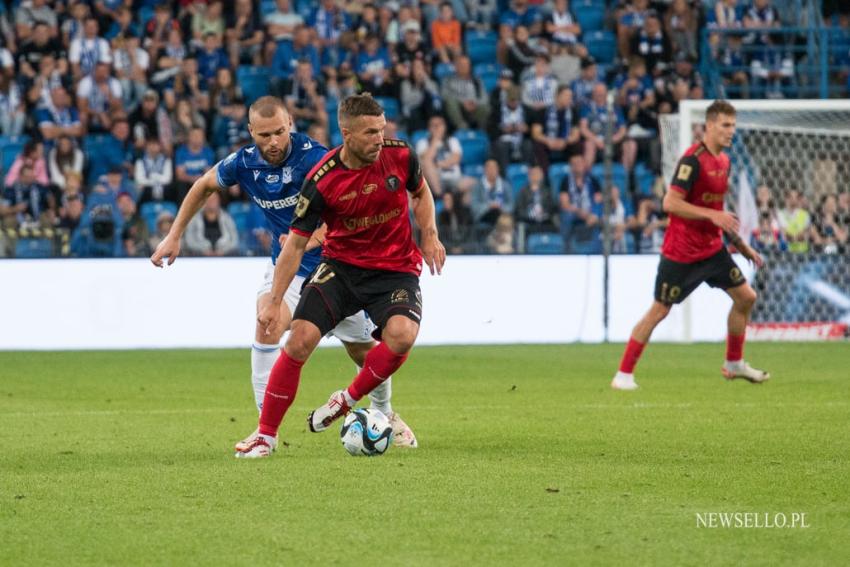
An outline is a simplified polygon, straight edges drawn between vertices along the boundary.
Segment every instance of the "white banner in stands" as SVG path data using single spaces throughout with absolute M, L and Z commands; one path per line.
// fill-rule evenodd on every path
M 38 350 L 217 347 L 247 347 L 253 341 L 256 293 L 262 278 L 267 260 L 253 258 L 195 259 L 182 257 L 171 268 L 156 269 L 145 259 L 85 260 L 0 260 L 0 350 Z M 424 316 L 418 344 L 487 344 L 597 342 L 603 341 L 602 258 L 597 256 L 451 256 L 442 276 L 422 275 Z M 657 260 L 656 256 L 620 256 L 611 258 L 610 341 L 623 341 L 651 303 Z M 702 286 L 683 306 L 677 307 L 652 335 L 655 341 L 719 341 L 725 337 L 726 316 L 731 302 L 724 293 Z

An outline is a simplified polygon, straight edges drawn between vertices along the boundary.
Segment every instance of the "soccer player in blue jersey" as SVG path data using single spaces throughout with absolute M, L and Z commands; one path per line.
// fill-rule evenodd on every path
M 180 253 L 180 240 L 189 222 L 210 194 L 237 184 L 242 188 L 263 211 L 273 237 L 272 254 L 257 299 L 257 313 L 262 312 L 271 302 L 271 291 L 275 264 L 288 233 L 298 196 L 306 175 L 327 153 L 327 148 L 305 135 L 291 131 L 292 121 L 281 99 L 266 95 L 253 103 L 249 110 L 249 128 L 254 144 L 243 147 L 215 165 L 193 184 L 182 204 L 170 232 L 153 253 L 151 260 L 156 267 L 163 267 L 165 257 L 170 266 Z M 313 235 L 295 278 L 285 293 L 279 323 L 268 329 L 257 324 L 252 352 L 252 380 L 257 408 L 261 409 L 271 369 L 277 359 L 281 336 L 289 327 L 305 279 L 319 263 L 323 233 L 321 229 Z M 333 329 L 332 334 L 342 341 L 349 355 L 361 368 L 366 354 L 375 344 L 371 336 L 374 326 L 364 312 L 360 312 L 343 320 Z M 417 448 L 417 441 L 413 433 L 391 406 L 391 383 L 387 379 L 385 387 L 376 389 L 370 396 L 372 406 L 389 416 L 394 432 L 394 445 Z M 257 435 L 257 430 L 235 446 L 237 451 L 251 443 Z

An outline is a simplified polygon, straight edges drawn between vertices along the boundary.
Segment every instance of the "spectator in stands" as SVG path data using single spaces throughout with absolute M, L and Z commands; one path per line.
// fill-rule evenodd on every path
M 523 187 L 517 196 L 515 208 L 515 220 L 519 223 L 525 223 L 527 234 L 542 232 L 553 232 L 557 230 L 557 222 L 558 206 L 552 192 L 546 183 L 543 169 L 538 166 L 531 166 L 528 171 L 528 184 Z
M 838 194 L 837 201 L 837 212 L 841 225 L 850 227 L 850 191 L 844 190 Z
M 34 181 L 43 186 L 47 186 L 50 182 L 47 165 L 44 155 L 44 146 L 38 139 L 31 139 L 25 143 L 24 147 L 11 164 L 3 182 L 7 188 L 17 182 L 24 167 L 29 167 L 33 174 Z
M 554 50 L 558 53 L 562 53 L 575 54 L 581 56 L 586 55 L 586 49 L 578 50 L 581 46 L 579 40 L 582 30 L 575 17 L 571 11 L 568 0 L 555 0 L 553 8 L 545 22 L 545 31 L 550 36 Z
M 99 24 L 95 18 L 91 17 L 85 21 L 84 36 L 71 42 L 68 55 L 68 59 L 72 69 L 73 76 L 75 81 L 94 72 L 96 65 L 100 63 L 112 64 L 112 56 L 110 44 L 107 40 L 99 36 Z
M 128 121 L 122 118 L 114 122 L 110 134 L 104 143 L 98 146 L 98 159 L 89 161 L 89 179 L 96 179 L 102 174 L 114 167 L 119 167 L 124 170 L 125 174 L 132 175 L 134 171 L 135 153 L 135 147 L 130 134 L 130 127 Z
M 172 161 L 163 152 L 159 140 L 155 138 L 150 138 L 146 141 L 144 155 L 135 161 L 135 184 L 140 194 L 139 205 L 151 201 L 168 201 L 173 202 L 177 201 L 172 181 L 173 180 Z
M 205 132 L 207 124 L 206 120 L 201 112 L 197 108 L 193 107 L 187 99 L 178 99 L 174 110 L 170 116 L 174 142 L 178 144 L 184 144 L 188 142 L 190 132 L 194 129 L 199 129 Z M 214 110 L 225 104 L 229 104 L 222 95 L 222 97 L 211 97 L 211 106 Z M 223 69 L 219 71 L 219 75 L 226 74 L 229 78 L 219 82 L 228 80 L 232 82 L 232 76 L 229 69 Z M 211 94 L 217 93 L 215 86 Z
M 157 215 L 155 226 L 155 231 L 149 236 L 148 245 L 151 250 L 156 250 L 157 247 L 168 234 L 174 222 L 174 214 L 167 210 L 163 210 Z M 199 215 L 195 215 L 196 219 Z
M 18 136 L 22 134 L 26 120 L 25 103 L 19 86 L 17 82 L 5 74 L 0 75 L 0 135 L 5 136 Z
M 584 240 L 589 236 L 588 230 L 597 226 L 599 219 L 593 212 L 593 207 L 601 190 L 598 180 L 589 173 L 584 156 L 577 154 L 570 159 L 570 171 L 563 177 L 559 191 L 560 227 L 564 242 L 568 250 L 572 247 L 571 239 L 574 232 L 580 232 Z
M 400 87 L 400 99 L 401 113 L 406 127 L 410 132 L 427 128 L 428 118 L 438 113 L 442 107 L 442 100 L 437 83 L 429 74 L 422 59 L 415 59 L 410 62 L 410 69 L 409 76 L 402 79 Z
M 779 211 L 777 216 L 780 228 L 786 236 L 789 243 L 789 251 L 797 253 L 803 253 L 809 251 L 809 244 L 811 228 L 811 214 L 801 206 L 801 196 L 799 191 L 795 189 L 791 189 L 786 192 L 785 199 L 785 206 Z
M 756 206 L 760 216 L 767 215 L 771 220 L 772 226 L 778 229 L 779 225 L 778 223 L 776 205 L 772 196 L 770 189 L 767 185 L 762 184 L 757 187 L 755 199 L 756 199 Z
M 467 28 L 488 32 L 492 30 L 494 25 L 497 20 L 499 9 L 497 0 L 466 0 L 466 8 L 468 16 L 466 23 Z
M 497 137 L 499 133 L 497 127 L 500 121 L 500 117 L 495 114 L 501 110 L 507 99 L 507 94 L 512 88 L 516 86 L 513 80 L 513 72 L 509 69 L 503 68 L 500 72 L 499 78 L 496 85 L 489 95 L 490 119 L 488 122 L 488 134 L 492 139 Z
M 529 129 L 525 109 L 520 103 L 520 93 L 518 87 L 511 86 L 506 95 L 505 102 L 498 108 L 494 110 L 491 119 L 498 125 L 495 129 L 498 137 L 494 138 L 491 143 L 493 157 L 497 158 L 501 170 L 505 172 L 510 164 L 520 162 L 527 163 L 531 161 L 532 152 L 530 140 L 527 136 Z
M 245 105 L 239 100 L 232 100 L 228 105 L 219 107 L 217 115 L 213 124 L 212 145 L 216 153 L 217 159 L 222 159 L 237 148 L 242 143 L 251 139 L 247 131 L 247 111 Z
M 554 105 L 558 87 L 558 81 L 551 72 L 549 64 L 550 60 L 548 55 L 545 51 L 541 51 L 536 54 L 533 70 L 522 80 L 522 102 L 526 110 L 529 121 L 538 121 L 545 115 L 546 111 Z
M 40 67 L 41 60 L 46 57 L 56 57 L 61 53 L 64 57 L 64 51 L 56 40 L 51 38 L 48 26 L 43 23 L 39 23 L 35 27 L 31 37 L 19 45 L 17 56 L 18 65 L 20 73 L 28 77 L 34 77 L 36 69 Z
M 181 202 L 193 183 L 215 164 L 215 157 L 211 148 L 206 145 L 205 133 L 203 129 L 197 127 L 190 130 L 187 143 L 179 146 L 176 151 L 174 160 L 176 181 L 175 185 L 178 202 Z
M 30 2 L 21 2 L 15 9 L 15 33 L 19 39 L 26 39 L 34 32 L 34 28 L 41 24 L 46 25 L 51 31 L 51 37 L 55 38 L 58 33 L 58 18 L 53 8 L 48 4 L 47 0 L 30 0 Z
M 490 111 L 488 97 L 486 90 L 480 79 L 472 74 L 470 61 L 468 57 L 460 54 L 455 61 L 455 73 L 445 78 L 443 82 L 441 94 L 449 122 L 457 129 L 466 129 L 473 128 L 482 129 L 486 128 L 488 117 Z
M 743 20 L 744 27 L 748 29 L 753 29 L 777 27 L 781 26 L 781 23 L 778 11 L 771 4 L 770 0 L 752 0 L 751 4 L 744 13 Z M 767 43 L 769 34 L 764 32 L 752 33 L 745 37 L 744 42 L 749 44 L 760 45 L 764 45 Z
M 700 99 L 704 98 L 703 89 L 703 83 L 702 79 L 695 68 L 696 59 L 692 56 L 684 52 L 678 52 L 674 59 L 674 64 L 664 78 L 665 91 L 670 91 L 678 80 L 682 80 L 686 82 L 688 86 L 688 98 L 695 99 Z
M 500 19 L 500 25 L 516 28 L 519 26 L 523 26 L 527 28 L 530 36 L 540 36 L 543 32 L 543 17 L 536 6 L 530 6 L 529 0 L 511 0 L 508 10 L 502 13 Z
M 429 63 L 431 60 L 431 54 L 426 48 L 421 36 L 420 23 L 414 20 L 409 20 L 401 26 L 402 42 L 397 45 L 395 49 L 395 53 L 398 61 L 404 63 L 412 64 L 416 59 L 420 60 L 424 63 Z
M 129 120 L 137 150 L 143 149 L 149 139 L 156 138 L 166 153 L 171 153 L 173 141 L 170 119 L 165 109 L 160 106 L 158 93 L 152 89 L 147 91 L 143 97 L 142 104 L 130 115 Z
M 354 67 L 363 89 L 376 95 L 392 95 L 392 91 L 388 89 L 391 78 L 391 70 L 392 64 L 388 51 L 381 44 L 380 38 L 373 33 L 365 37 L 363 50 L 357 55 Z
M 273 79 L 272 90 L 279 89 L 281 81 L 289 78 L 295 71 L 298 61 L 302 59 L 307 59 L 311 62 L 314 72 L 321 68 L 319 54 L 315 47 L 310 44 L 310 28 L 300 25 L 295 28 L 292 42 L 284 41 L 279 43 L 274 54 L 271 66 L 271 75 Z
M 77 104 L 81 122 L 89 133 L 101 133 L 108 132 L 111 127 L 111 113 L 121 107 L 123 94 L 121 83 L 110 74 L 110 64 L 103 62 L 97 62 L 93 73 L 82 78 L 77 86 Z
M 145 23 L 143 46 L 148 50 L 152 57 L 163 47 L 168 40 L 172 30 L 180 30 L 180 26 L 179 21 L 172 17 L 171 8 L 168 3 L 161 3 L 155 5 L 153 17 L 149 21 Z
M 439 18 L 431 24 L 431 44 L 437 58 L 444 63 L 448 63 L 454 61 L 462 52 L 462 31 L 460 22 L 456 19 L 454 10 L 450 2 L 441 2 L 440 7 Z
M 56 145 L 49 151 L 48 160 L 49 182 L 63 191 L 66 185 L 66 177 L 69 172 L 73 172 L 80 176 L 82 176 L 85 163 L 84 154 L 73 142 L 68 136 L 62 136 L 57 141 Z
M 307 131 L 307 135 L 311 138 L 317 141 L 324 146 L 328 148 L 332 147 L 327 128 L 317 124 L 312 124 Z M 385 130 L 385 138 L 388 137 Z
M 84 135 L 84 129 L 76 109 L 70 106 L 70 98 L 66 90 L 61 85 L 50 89 L 52 105 L 48 107 L 44 107 L 37 111 L 36 120 L 40 134 L 45 141 L 51 144 L 55 140 L 63 135 L 68 136 L 78 141 Z
M 11 184 L 7 182 L 3 194 L 2 203 L 6 217 L 3 224 L 7 227 L 18 228 L 52 227 L 54 223 L 56 205 L 55 200 L 46 186 L 38 182 L 32 165 L 24 164 L 20 169 L 19 177 Z
M 210 34 L 220 38 L 224 35 L 226 22 L 223 13 L 223 3 L 219 0 L 212 0 L 208 4 L 200 3 L 195 3 L 195 11 L 191 21 L 192 41 L 195 47 L 199 47 L 207 42 L 207 36 Z
M 488 234 L 486 241 L 487 247 L 489 251 L 497 254 L 511 254 L 515 252 L 514 241 L 514 225 L 513 218 L 510 214 L 504 213 L 499 215 L 494 226 L 492 231 Z
M 596 61 L 589 56 L 582 59 L 580 65 L 580 75 L 570 85 L 573 92 L 573 96 L 575 107 L 579 109 L 590 104 L 594 87 L 600 83 Z
M 319 45 L 324 49 L 332 46 L 338 43 L 342 35 L 351 28 L 351 19 L 348 13 L 337 6 L 335 0 L 321 0 L 320 6 L 312 13 L 309 24 L 311 28 L 316 32 Z M 314 68 L 318 69 L 318 65 Z
M 157 43 L 158 47 L 155 51 L 151 51 L 151 56 L 155 64 L 156 71 L 150 76 L 150 84 L 158 90 L 167 91 L 174 90 L 177 75 L 179 75 L 186 59 L 188 59 L 190 54 L 184 42 L 182 33 L 179 28 L 168 30 L 167 41 L 161 44 Z M 199 68 L 195 67 L 194 74 L 197 78 Z M 198 76 L 197 81 L 202 82 Z
M 371 3 L 367 3 L 362 6 L 362 10 L 353 27 L 353 30 L 359 42 L 363 42 L 368 35 L 374 35 L 378 37 L 382 37 L 377 7 Z
M 85 22 L 90 14 L 88 4 L 81 2 L 77 2 L 68 7 L 69 13 L 61 24 L 61 39 L 63 47 L 68 48 L 74 40 L 84 38 L 85 34 Z M 102 24 L 99 29 L 107 29 Z
M 262 61 L 264 38 L 263 24 L 259 14 L 254 8 L 253 0 L 236 0 L 233 11 L 228 21 L 226 33 L 226 44 L 229 50 L 230 64 L 234 69 L 241 64 L 260 65 Z
M 455 254 L 461 254 L 469 251 L 469 246 L 471 242 L 473 222 L 471 210 L 462 201 L 463 197 L 459 199 L 450 191 L 445 191 L 442 196 L 442 209 L 437 215 L 437 224 L 441 240 L 446 247 L 448 253 Z
M 609 113 L 606 102 L 608 90 L 604 84 L 600 83 L 594 87 L 591 103 L 582 109 L 580 126 L 585 145 L 585 162 L 591 167 L 602 155 L 605 145 L 605 134 L 608 122 L 612 121 L 612 135 L 611 139 L 615 151 L 626 170 L 630 171 L 636 161 L 637 145 L 634 140 L 627 138 L 627 133 L 625 120 L 619 109 L 615 108 L 613 114 Z
M 85 207 L 83 193 L 79 190 L 70 192 L 66 190 L 62 197 L 61 201 L 62 205 L 59 211 L 59 215 L 57 228 L 67 230 L 69 234 L 73 234 L 80 224 Z M 67 186 L 72 186 L 75 184 L 81 184 L 81 178 L 72 173 L 67 176 Z
M 445 190 L 458 191 L 465 185 L 460 166 L 462 155 L 462 148 L 456 137 L 447 135 L 446 121 L 439 114 L 430 118 L 428 128 L 429 132 L 428 137 L 420 140 L 416 146 L 416 151 L 420 159 L 423 174 L 435 196 L 440 196 Z
M 141 102 L 143 96 L 147 89 L 147 74 L 150 68 L 150 56 L 140 45 L 140 40 L 136 37 L 120 37 L 113 38 L 113 54 L 115 78 L 120 82 L 122 93 L 122 105 L 126 112 L 133 112 Z
M 328 117 L 326 109 L 326 89 L 322 78 L 316 78 L 309 60 L 304 59 L 299 62 L 295 73 L 292 78 L 284 82 L 282 96 L 289 112 L 298 130 L 305 131 L 313 122 L 323 126 L 328 126 Z
M 739 0 L 718 0 L 714 6 L 714 9 L 709 11 L 708 18 L 709 27 L 715 27 L 721 29 L 735 29 L 743 27 L 744 7 L 739 4 Z
M 567 162 L 574 155 L 582 152 L 580 125 L 578 114 L 573 106 L 573 96 L 570 88 L 564 85 L 559 87 L 554 105 L 547 109 L 543 117 L 531 125 L 531 139 L 533 144 L 534 160 L 536 164 L 546 169 L 554 162 Z
M 197 51 L 196 55 L 201 81 L 201 89 L 206 91 L 213 80 L 219 69 L 230 67 L 230 61 L 226 51 L 221 46 L 221 35 L 209 31 L 204 37 L 203 48 Z
M 512 219 L 514 207 L 513 191 L 509 184 L 500 174 L 498 162 L 494 159 L 489 159 L 485 162 L 484 173 L 477 182 L 473 190 L 471 205 L 473 216 L 476 222 L 491 227 L 495 225 L 500 216 L 505 215 Z
M 15 74 L 15 61 L 12 52 L 2 44 L 2 35 L 0 35 L 0 75 L 9 79 L 13 78 Z M 2 17 L 0 14 L 0 21 L 2 21 Z
M 775 224 L 772 217 L 769 213 L 763 212 L 759 216 L 759 222 L 758 226 L 753 232 L 750 239 L 750 243 L 752 247 L 762 254 L 771 251 L 787 251 L 788 245 L 781 231 Z
M 616 186 L 612 186 L 610 190 L 608 224 L 611 229 L 612 249 L 610 250 L 614 253 L 624 254 L 628 252 L 625 235 L 627 231 L 638 227 L 637 222 L 630 208 L 625 205 L 620 196 L 620 189 Z M 600 192 L 595 195 L 596 202 L 594 206 L 595 215 L 600 219 L 604 217 L 604 195 Z
M 617 39 L 618 49 L 620 56 L 623 60 L 627 60 L 631 55 L 635 54 L 632 47 L 634 38 L 639 30 L 643 28 L 649 12 L 649 0 L 631 0 L 623 3 L 623 7 L 617 11 L 616 17 L 617 21 Z
M 761 97 L 774 99 L 785 98 L 787 92 L 795 83 L 794 79 L 795 73 L 793 60 L 789 52 L 781 45 L 782 37 L 778 34 L 763 34 L 764 47 L 756 50 L 752 60 L 750 73 L 753 94 Z
M 834 194 L 829 194 L 822 197 L 818 210 L 812 221 L 812 239 L 816 250 L 826 253 L 843 253 L 846 249 L 850 227 L 842 222 L 843 220 L 839 214 L 837 198 Z
M 236 253 L 239 245 L 239 237 L 235 223 L 232 218 L 221 206 L 220 194 L 212 193 L 207 199 L 203 206 L 201 214 L 194 216 L 187 227 L 184 242 L 184 248 L 187 254 L 202 256 L 224 256 Z
M 690 6 L 686 0 L 673 0 L 664 15 L 664 28 L 670 41 L 673 52 L 682 52 L 693 58 L 697 58 L 697 41 L 698 13 Z
M 104 38 L 114 43 L 115 39 L 127 40 L 131 38 L 140 39 L 140 31 L 134 20 L 132 11 L 125 4 L 117 8 L 114 12 L 114 17 L 110 19 L 108 26 L 101 22 L 100 29 L 107 30 Z M 97 10 L 97 5 L 102 4 L 97 2 L 95 10 Z M 80 3 L 76 5 L 85 5 Z M 113 56 L 114 54 L 114 45 L 113 47 Z
M 98 191 L 105 195 L 109 196 L 108 202 L 117 202 L 119 195 L 123 194 L 127 194 L 135 201 L 138 196 L 132 180 L 127 177 L 122 168 L 113 167 L 104 175 L 99 178 L 97 184 L 94 186 L 93 191 Z
M 276 46 L 275 42 L 288 41 L 292 41 L 295 29 L 300 25 L 304 24 L 303 17 L 293 10 L 291 0 L 276 0 L 276 10 L 263 14 L 263 22 L 266 27 L 266 34 L 270 41 L 266 45 L 266 60 L 269 61 L 271 55 L 269 49 L 270 45 L 272 48 L 271 54 Z
M 527 27 L 521 25 L 514 28 L 513 37 L 507 44 L 507 48 L 505 58 L 505 64 L 512 72 L 515 78 L 520 79 L 523 75 L 526 69 L 533 65 L 537 52 L 534 46 L 529 43 L 529 33 Z
M 721 68 L 721 75 L 724 85 L 728 86 L 733 85 L 729 90 L 731 98 L 749 98 L 749 74 L 747 70 L 747 59 L 742 47 L 743 37 L 739 35 L 729 35 L 725 45 L 719 54 L 718 60 L 725 69 Z
M 640 199 L 635 225 L 635 235 L 638 253 L 656 253 L 660 252 L 666 228 L 669 223 L 669 219 L 662 209 L 662 198 L 655 194 L 648 198 Z M 659 193 L 663 192 L 663 181 L 660 185 Z
M 120 231 L 123 248 L 123 255 L 129 257 L 148 257 L 153 252 L 149 247 L 150 236 L 147 224 L 138 212 L 136 204 L 131 195 L 127 193 L 120 193 L 117 198 L 117 207 L 120 213 L 122 222 Z
M 667 70 L 672 59 L 672 50 L 670 40 L 662 28 L 658 15 L 653 11 L 647 14 L 643 27 L 635 34 L 632 40 L 631 53 L 643 57 L 646 63 L 647 68 L 652 76 L 659 77 Z

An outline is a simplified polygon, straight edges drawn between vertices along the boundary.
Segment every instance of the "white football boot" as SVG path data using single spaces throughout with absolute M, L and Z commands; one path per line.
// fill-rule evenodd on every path
M 234 457 L 248 459 L 269 457 L 276 448 L 277 440 L 272 438 L 268 438 L 262 435 L 258 435 L 242 450 L 237 450 Z
M 318 432 L 326 430 L 334 421 L 348 413 L 351 409 L 342 390 L 339 390 L 331 394 L 327 403 L 321 406 L 309 414 L 307 419 L 309 428 L 311 432 Z
M 253 442 L 259 434 L 259 428 L 256 428 L 251 434 L 242 440 L 236 443 L 234 448 L 236 452 L 241 452 L 246 450 Z
M 418 448 L 418 442 L 415 435 L 411 429 L 396 412 L 392 412 L 389 417 L 389 421 L 392 427 L 393 433 L 393 446 L 397 447 L 412 448 Z
M 742 359 L 741 361 L 733 362 L 726 361 L 722 368 L 722 375 L 728 380 L 743 379 L 755 384 L 760 384 L 766 381 L 770 378 L 769 372 L 753 368 Z
M 611 383 L 611 388 L 616 390 L 631 391 L 638 389 L 638 384 L 635 382 L 634 375 L 630 373 L 625 373 L 618 370 Z

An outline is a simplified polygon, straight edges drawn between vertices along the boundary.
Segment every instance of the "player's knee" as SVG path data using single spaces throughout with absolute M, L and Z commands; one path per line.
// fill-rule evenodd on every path
M 382 339 L 390 349 L 399 354 L 411 351 L 418 333 L 418 325 L 414 322 L 406 317 L 400 316 L 395 316 L 390 318 L 382 333 Z
M 739 295 L 738 300 L 738 304 L 743 308 L 747 309 L 751 309 L 754 305 L 757 298 L 757 294 L 755 290 L 749 287 Z
M 292 328 L 290 335 L 286 342 L 285 349 L 287 355 L 297 360 L 306 360 L 315 348 L 321 338 L 321 334 L 315 326 L 300 325 L 296 324 Z

